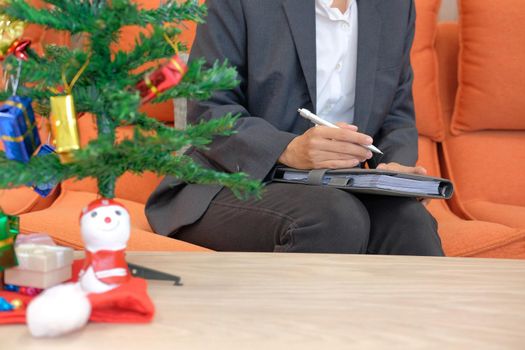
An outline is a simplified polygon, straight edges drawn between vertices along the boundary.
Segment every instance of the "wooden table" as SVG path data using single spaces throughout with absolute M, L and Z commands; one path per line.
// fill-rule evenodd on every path
M 121 325 L 91 324 L 82 331 L 59 339 L 41 340 L 31 338 L 24 326 L 0 326 L 0 349 L 40 349 L 97 350 L 108 349 L 244 349 L 352 349 L 397 348 L 482 349 L 486 348 L 525 349 L 525 261 L 403 257 L 311 255 L 205 253 L 129 254 L 129 261 L 182 276 L 184 287 L 177 287 L 165 282 L 150 282 L 150 293 L 158 309 L 154 322 L 147 325 Z

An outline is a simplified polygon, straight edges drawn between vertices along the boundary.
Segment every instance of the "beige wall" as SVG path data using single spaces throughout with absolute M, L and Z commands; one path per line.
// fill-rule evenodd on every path
M 458 11 L 457 10 L 457 0 L 442 0 L 442 6 L 440 16 L 440 21 L 445 21 L 456 20 Z M 479 0 L 482 1 L 484 0 Z

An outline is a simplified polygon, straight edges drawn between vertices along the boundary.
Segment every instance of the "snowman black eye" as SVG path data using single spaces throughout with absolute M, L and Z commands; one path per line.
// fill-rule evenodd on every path
M 121 215 L 121 211 L 117 210 L 115 211 L 116 215 L 120 216 Z
M 91 217 L 94 218 L 99 214 L 95 211 L 96 212 L 92 212 L 91 215 Z

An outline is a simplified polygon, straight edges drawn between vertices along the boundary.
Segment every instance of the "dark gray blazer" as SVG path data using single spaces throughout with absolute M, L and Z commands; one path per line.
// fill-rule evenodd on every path
M 199 26 L 190 59 L 203 57 L 209 62 L 227 59 L 237 68 L 241 84 L 235 90 L 218 92 L 209 101 L 189 103 L 188 123 L 222 117 L 228 113 L 242 115 L 236 126 L 238 133 L 228 138 L 222 137 L 215 140 L 208 151 L 190 150 L 191 156 L 206 167 L 229 172 L 245 172 L 255 179 L 265 179 L 290 141 L 313 125 L 298 115 L 297 109 L 302 107 L 316 111 L 316 61 L 315 0 L 207 0 L 209 11 L 206 24 Z M 355 122 L 360 131 L 373 136 L 375 144 L 386 154 L 380 162 L 396 162 L 407 165 L 414 165 L 417 159 L 417 132 L 415 125 L 412 92 L 413 76 L 409 56 L 414 34 L 415 13 L 413 0 L 357 0 L 359 15 L 357 76 Z M 159 234 L 170 235 L 183 226 L 193 223 L 201 217 L 221 187 L 185 184 L 168 175 L 148 200 L 146 214 L 153 229 Z M 379 160 L 374 158 L 370 163 L 373 168 Z

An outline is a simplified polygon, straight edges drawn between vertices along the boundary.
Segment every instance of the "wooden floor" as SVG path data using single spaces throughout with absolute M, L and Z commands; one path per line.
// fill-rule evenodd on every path
M 157 308 L 156 320 L 150 325 L 115 325 L 91 324 L 83 331 L 55 340 L 36 340 L 31 338 L 24 326 L 0 326 L 0 349 L 87 349 L 91 350 L 114 349 L 348 349 L 525 349 L 525 261 L 434 258 L 314 255 L 198 253 L 156 254 L 130 254 L 128 261 L 182 276 L 184 287 L 176 287 L 164 282 L 150 282 L 150 291 Z

